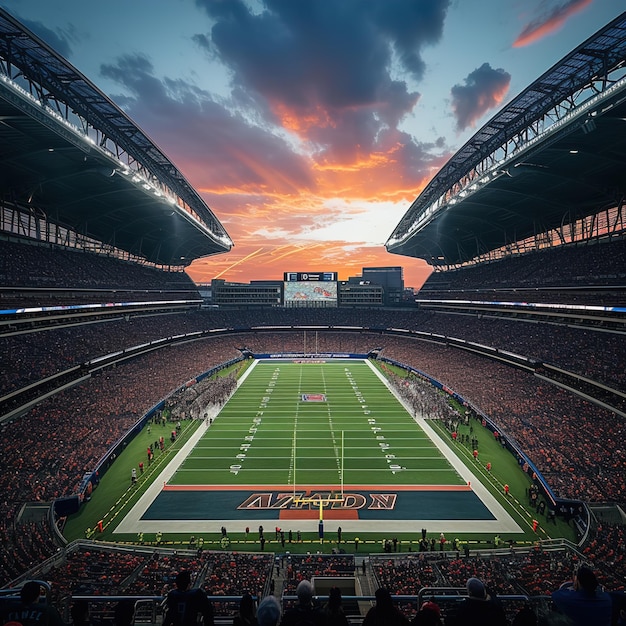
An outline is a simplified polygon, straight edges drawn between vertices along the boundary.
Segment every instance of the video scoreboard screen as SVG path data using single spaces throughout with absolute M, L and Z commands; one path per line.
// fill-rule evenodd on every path
M 313 281 L 317 281 L 330 282 L 339 280 L 337 272 L 284 272 L 284 282 Z
M 338 298 L 338 272 L 284 272 L 284 306 L 289 307 L 336 307 Z
M 319 303 L 323 302 L 336 305 L 337 301 L 337 281 L 285 281 L 284 288 L 284 298 L 286 306 L 310 306 L 310 303 Z

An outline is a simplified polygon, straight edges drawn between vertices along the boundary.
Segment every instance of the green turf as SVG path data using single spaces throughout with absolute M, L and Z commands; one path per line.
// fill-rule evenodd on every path
M 182 434 L 173 445 L 166 436 L 173 424 L 145 427 L 138 436 L 133 439 L 106 472 L 93 492 L 91 499 L 80 508 L 78 512 L 67 519 L 63 531 L 64 536 L 69 540 L 85 537 L 86 529 L 95 527 L 99 520 L 103 520 L 106 529 L 110 532 L 116 521 L 145 490 L 154 480 L 158 480 L 159 474 L 187 439 L 199 425 L 199 421 L 182 421 Z M 163 452 L 157 451 L 153 463 L 147 466 L 145 450 L 161 435 L 165 436 L 165 448 Z M 132 467 L 137 468 L 140 461 L 144 462 L 144 474 L 138 473 L 137 485 L 133 487 L 130 480 Z M 108 537 L 109 533 L 98 537 Z
M 348 363 L 288 363 L 260 362 L 227 404 L 171 480 L 173 485 L 329 485 L 337 487 L 344 485 L 417 485 L 430 484 L 459 485 L 465 483 L 391 392 L 366 363 L 355 361 Z M 304 401 L 303 394 L 323 395 L 324 401 Z M 389 459 L 391 450 L 395 458 Z

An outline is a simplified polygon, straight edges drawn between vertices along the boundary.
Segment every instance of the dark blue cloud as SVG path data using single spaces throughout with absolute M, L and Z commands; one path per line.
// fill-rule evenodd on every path
M 373 18 L 382 33 L 386 33 L 393 45 L 405 69 L 418 79 L 422 77 L 425 65 L 420 56 L 421 49 L 426 45 L 432 45 L 437 43 L 442 35 L 444 21 L 450 2 L 448 1 L 416 0 L 412 1 L 400 0 L 388 0 L 378 3 L 368 3 L 368 7 L 372 10 Z
M 58 30 L 54 31 L 49 29 L 41 22 L 23 19 L 16 15 L 16 17 L 19 21 L 58 53 L 66 59 L 70 59 L 72 55 L 72 47 L 70 42 L 76 40 L 76 33 L 75 28 L 69 24 L 66 30 Z
M 488 111 L 501 103 L 503 98 L 509 87 L 511 79 L 511 75 L 501 68 L 493 69 L 488 62 L 484 64 L 469 74 L 465 79 L 465 85 L 455 84 L 451 90 L 451 103 L 453 114 L 456 119 L 457 130 L 462 131 L 471 126 Z
M 407 71 L 415 81 L 422 77 L 424 69 L 421 53 L 424 46 L 436 43 L 441 36 L 449 0 L 383 0 L 375 1 L 349 0 L 265 0 L 262 11 L 253 14 L 242 1 L 216 2 L 212 0 L 196 0 L 214 22 L 210 34 L 197 36 L 195 41 L 231 69 L 235 88 L 259 101 L 264 100 L 275 110 L 277 105 L 286 107 L 302 119 L 312 116 L 326 119 L 317 133 L 313 127 L 306 138 L 338 157 L 357 145 L 363 150 L 370 150 L 380 129 L 394 126 L 415 107 L 420 95 L 405 82 L 394 77 L 394 62 L 402 66 L 395 69 Z

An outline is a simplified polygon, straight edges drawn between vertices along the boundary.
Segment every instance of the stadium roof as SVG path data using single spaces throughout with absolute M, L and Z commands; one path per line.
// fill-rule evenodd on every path
M 199 195 L 157 146 L 105 95 L 69 63 L 5 11 L 0 9 L 0 180 L 2 205 L 35 215 L 82 235 L 130 253 L 157 265 L 174 266 L 188 265 L 194 258 L 229 251 L 233 244 L 222 225 Z
M 625 12 L 571 52 L 504 107 L 457 152 L 430 182 L 405 214 L 386 243 L 389 252 L 426 259 L 432 265 L 454 266 L 554 229 L 563 229 L 576 221 L 604 210 L 622 206 L 626 193 L 626 15 Z

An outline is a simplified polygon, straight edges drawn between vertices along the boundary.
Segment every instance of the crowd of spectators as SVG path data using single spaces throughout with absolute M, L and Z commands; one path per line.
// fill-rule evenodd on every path
M 537 361 L 545 362 L 600 382 L 617 389 L 626 389 L 626 335 L 568 326 L 559 324 L 529 323 L 502 318 L 438 313 L 423 317 L 420 330 L 466 340 L 515 353 Z
M 303 580 L 311 580 L 316 577 L 332 577 L 355 576 L 355 559 L 353 554 L 334 555 L 312 554 L 301 555 L 293 554 L 282 560 L 285 578 L 283 584 L 283 595 L 294 595 L 298 584 Z
M 197 296 L 197 287 L 185 272 L 166 272 L 153 267 L 119 259 L 109 255 L 95 254 L 83 250 L 32 242 L 28 243 L 0 239 L 0 284 L 4 287 L 77 290 L 96 289 L 109 291 L 124 290 L 131 292 L 149 290 L 156 294 L 160 292 L 191 292 Z
M 434 272 L 423 287 L 423 297 L 434 291 L 457 292 L 475 290 L 487 291 L 497 289 L 537 289 L 537 296 L 545 288 L 582 288 L 590 286 L 623 285 L 626 278 L 626 237 L 598 243 L 572 246 L 559 246 L 523 255 L 512 256 L 485 264 L 448 271 L 444 273 Z M 46 244 L 0 240 L 0 282 L 4 287 L 45 288 L 80 290 L 99 289 L 113 292 L 122 290 L 137 293 L 143 290 L 158 293 L 192 292 L 197 296 L 197 289 L 185 272 L 168 272 L 108 256 Z M 322 312 L 317 308 L 315 315 Z
M 395 372 L 382 361 L 381 366 L 393 388 L 404 404 L 414 416 L 419 415 L 432 419 L 442 420 L 451 432 L 457 430 L 451 426 L 461 419 L 456 409 L 450 404 L 448 395 L 438 392 L 434 386 L 416 375 L 410 374 L 404 377 Z
M 194 586 L 200 587 L 210 596 L 240 596 L 247 594 L 258 600 L 268 592 L 274 572 L 274 562 L 282 566 L 285 577 L 284 595 L 294 595 L 300 582 L 326 578 L 357 577 L 361 574 L 352 555 L 325 555 L 317 554 L 295 555 L 252 554 L 203 551 L 178 551 L 170 549 L 155 549 L 74 544 L 56 555 L 55 559 L 29 573 L 29 577 L 51 582 L 51 601 L 61 608 L 67 605 L 66 599 L 75 595 L 112 596 L 165 596 L 174 585 L 176 574 L 183 570 L 190 571 Z M 625 571 L 623 526 L 600 525 L 591 546 L 584 554 L 564 547 L 545 550 L 538 546 L 522 551 L 506 550 L 462 556 L 458 553 L 429 553 L 370 556 L 363 571 L 373 587 L 384 588 L 395 596 L 416 596 L 423 588 L 464 588 L 468 578 L 478 578 L 497 596 L 527 596 L 533 598 L 547 598 L 582 564 L 592 565 L 600 583 L 611 592 L 623 592 Z M 236 607 L 233 603 L 214 601 L 217 615 L 232 616 Z M 94 602 L 90 611 L 94 618 L 111 610 L 112 605 Z M 418 608 L 415 601 L 407 600 L 397 603 L 410 618 Z M 615 556 L 608 560 L 606 551 L 598 547 L 621 538 L 621 544 L 613 549 Z
M 209 595 L 241 595 L 247 592 L 254 597 L 261 597 L 272 573 L 274 554 L 220 553 L 210 553 L 208 557 L 208 569 L 204 579 L 203 586 Z
M 51 535 L 49 526 L 47 521 L 31 521 L 15 522 L 20 504 L 4 501 L 2 508 L 2 514 L 0 518 L 0 561 L 0 586 L 4 583 L 19 577 L 24 572 L 34 567 L 56 552 L 58 548 Z
M 174 315 L 150 316 L 135 316 L 127 320 L 122 319 L 73 327 L 54 327 L 44 332 L 11 336 L 0 336 L 0 351 L 9 357 L 0 362 L 0 397 L 35 381 L 102 356 L 167 337 L 200 331 L 206 328 L 206 318 L 196 311 Z
M 622 592 L 626 590 L 626 563 L 626 545 L 624 541 L 624 526 L 605 524 L 599 526 L 590 545 L 582 553 L 564 548 L 545 550 L 539 547 L 526 551 L 500 552 L 482 555 L 439 557 L 435 554 L 404 555 L 396 557 L 374 557 L 370 559 L 377 584 L 391 589 L 394 594 L 413 594 L 416 587 L 449 587 L 462 588 L 470 577 L 475 577 L 483 581 L 487 587 L 498 595 L 548 596 L 564 582 L 570 579 L 573 571 L 582 564 L 591 564 L 601 585 L 611 592 Z
M 189 381 L 187 385 L 170 396 L 165 403 L 165 408 L 170 411 L 172 421 L 180 419 L 201 419 L 205 417 L 205 408 L 221 405 L 226 401 L 237 387 L 237 370 L 226 376 L 215 378 L 205 378 L 199 382 Z
M 123 592 L 128 595 L 165 595 L 174 586 L 177 573 L 183 570 L 192 572 L 194 579 L 199 578 L 205 566 L 205 561 L 200 555 L 180 554 L 171 551 L 161 552 L 157 550 L 151 555 L 142 554 L 142 559 L 124 582 Z
M 53 581 L 51 592 L 52 601 L 57 602 L 69 595 L 113 595 L 126 590 L 127 585 L 134 573 L 138 572 L 146 560 L 146 556 L 131 550 L 127 551 L 119 550 L 102 550 L 94 546 L 77 550 L 68 550 L 64 556 L 54 562 L 44 570 L 33 572 L 33 578 Z
M 259 311 L 188 311 L 184 313 L 153 316 L 132 316 L 129 320 L 121 319 L 72 327 L 53 327 L 43 332 L 13 336 L 0 335 L 0 350 L 9 357 L 0 364 L 0 397 L 33 382 L 101 356 L 164 338 L 213 329 L 236 329 L 245 330 L 258 326 L 324 324 L 329 325 L 356 325 L 351 312 L 334 309 L 332 314 L 319 310 L 325 322 L 315 320 L 316 316 L 302 309 L 266 309 Z M 269 348 L 285 351 L 310 352 L 360 352 L 371 348 L 372 341 L 361 342 L 357 334 L 337 332 L 323 337 L 323 333 L 312 330 L 295 336 L 285 332 L 274 336 L 275 341 Z M 360 325 L 370 327 L 377 323 L 391 325 L 398 323 L 414 326 L 416 321 L 405 311 L 401 318 L 389 311 L 380 316 L 371 311 L 357 313 Z
M 622 450 L 626 434 L 626 423 L 610 411 L 542 381 L 530 373 L 462 351 L 423 342 L 386 336 L 382 355 L 397 361 L 418 367 L 460 395 L 474 407 L 491 418 L 510 440 L 515 440 L 534 462 L 558 496 L 589 501 L 612 501 L 623 502 L 626 495 L 626 457 Z
M 0 519 L 6 519 L 17 504 L 32 501 L 44 502 L 75 493 L 83 475 L 91 471 L 112 446 L 149 410 L 183 381 L 192 379 L 200 373 L 240 355 L 229 338 L 216 338 L 210 342 L 194 343 L 176 346 L 140 357 L 131 363 L 119 364 L 114 371 L 104 370 L 83 383 L 45 400 L 18 419 L 0 424 L 4 452 L 0 461 L 0 489 L 4 495 L 0 508 Z M 8 538 L 16 542 L 3 545 L 3 551 L 10 553 L 28 541 L 21 528 Z M 1 570 L 0 579 L 6 581 L 13 577 L 11 570 Z M 54 544 L 50 539 L 41 545 Z
M 601 582 L 611 588 L 625 589 L 626 585 L 626 526 L 613 523 L 600 523 L 593 531 L 591 539 L 583 549 L 584 558 L 598 565 L 602 573 Z
M 386 328 L 401 328 L 456 337 L 520 354 L 561 367 L 621 390 L 626 386 L 626 340 L 623 335 L 552 324 L 532 324 L 511 320 L 425 311 L 349 309 L 266 309 L 242 311 L 209 310 L 95 323 L 0 338 L 2 352 L 0 397 L 88 360 L 165 337 L 218 328 L 236 329 L 236 334 L 164 348 L 93 376 L 89 380 L 42 402 L 18 420 L 2 423 L 3 453 L 0 463 L 0 487 L 5 495 L 0 506 L 2 550 L 0 577 L 4 581 L 58 549 L 44 523 L 17 523 L 13 522 L 21 502 L 49 500 L 74 493 L 83 475 L 151 408 L 178 386 L 214 366 L 239 357 L 242 346 L 255 353 L 363 353 L 382 348 L 381 355 L 424 371 L 461 395 L 490 418 L 532 458 L 558 496 L 597 501 L 623 501 L 626 496 L 626 425 L 615 414 L 528 374 L 463 351 L 381 333 Z M 26 246 L 0 241 L 0 277 L 6 287 L 117 291 L 160 297 L 193 293 L 195 288 L 185 274 L 168 274 L 115 259 L 39 246 Z M 570 285 L 583 275 L 588 284 L 618 284 L 624 277 L 626 244 L 621 243 L 565 249 L 448 274 L 445 289 L 468 290 L 487 284 L 503 288 Z M 200 418 L 203 405 L 222 402 L 236 383 L 234 377 L 200 383 L 175 406 L 184 414 Z M 436 394 L 412 394 L 413 409 L 433 418 L 446 418 L 447 404 Z M 625 542 L 615 529 L 608 539 L 589 544 L 594 553 L 622 568 L 624 556 L 613 549 Z M 362 326 L 363 332 L 311 330 L 276 331 L 248 330 L 266 326 Z M 159 575 L 169 568 L 163 562 L 158 565 Z M 133 581 L 141 587 L 141 575 Z M 434 286 L 441 277 L 433 274 Z
M 352 352 L 366 353 L 380 344 L 374 334 L 386 328 L 401 328 L 457 338 L 512 352 L 537 361 L 544 362 L 599 382 L 615 389 L 623 389 L 626 385 L 626 369 L 624 359 L 626 352 L 626 335 L 568 326 L 563 324 L 527 323 L 510 319 L 419 311 L 319 310 L 319 318 L 304 309 L 265 309 L 260 311 L 193 311 L 171 315 L 135 317 L 68 328 L 53 328 L 47 331 L 16 336 L 0 336 L 0 350 L 9 357 L 0 364 L 0 397 L 33 382 L 101 356 L 166 337 L 218 328 L 246 330 L 255 327 L 282 325 L 291 326 L 311 324 L 334 326 L 357 325 L 370 330 L 366 336 L 360 338 L 358 333 L 316 330 L 287 332 L 272 335 L 273 343 L 264 339 L 256 342 L 257 350 L 268 349 L 312 353 Z
M 455 292 L 475 290 L 514 289 L 534 288 L 539 289 L 566 287 L 611 286 L 624 285 L 626 278 L 626 237 L 572 246 L 558 246 L 522 255 L 510 256 L 497 261 L 443 272 L 433 272 L 423 287 L 423 297 L 436 290 Z
M 432 559 L 426 557 L 425 552 L 418 555 L 412 555 L 393 558 L 377 557 L 370 557 L 371 569 L 378 585 L 391 590 L 396 595 L 413 595 L 415 589 L 419 589 L 425 587 L 444 586 L 444 580 L 439 574 Z
M 41 402 L 21 418 L 1 424 L 0 429 L 5 442 L 1 463 L 0 486 L 12 501 L 35 500 L 45 501 L 73 492 L 84 472 L 89 471 L 114 443 L 125 433 L 150 409 L 184 381 L 191 380 L 201 372 L 241 355 L 232 345 L 230 338 L 217 338 L 209 342 L 190 343 L 174 346 L 139 357 L 130 363 L 119 364 L 115 369 L 100 371 L 83 383 Z
M 165 596 L 174 586 L 177 573 L 184 570 L 191 572 L 194 584 L 201 587 L 211 596 L 239 596 L 248 592 L 255 598 L 263 595 L 272 571 L 273 554 L 226 553 L 205 551 L 201 552 L 166 550 L 150 550 L 138 548 L 117 549 L 109 546 L 84 545 L 71 547 L 57 557 L 44 568 L 31 570 L 30 577 L 51 582 L 51 600 L 58 606 L 64 598 L 78 595 L 109 596 L 114 595 L 137 596 Z M 230 612 L 228 607 L 224 605 L 224 612 Z
M 245 333 L 168 347 L 96 375 L 86 382 L 44 401 L 19 420 L 0 426 L 5 444 L 0 469 L 0 486 L 6 495 L 6 502 L 43 501 L 74 493 L 81 478 L 142 415 L 183 381 L 191 380 L 203 370 L 240 356 L 238 348 L 244 346 L 255 352 L 300 352 L 308 341 L 315 341 L 321 352 L 341 342 L 359 353 L 379 346 L 384 356 L 419 368 L 461 394 L 474 406 L 492 418 L 509 437 L 516 440 L 540 469 L 559 496 L 596 501 L 623 500 L 625 493 L 626 460 L 620 449 L 625 438 L 623 421 L 615 420 L 614 414 L 525 373 L 467 353 L 428 343 L 372 333 L 308 332 L 307 331 Z M 418 407 L 428 415 L 440 416 L 446 409 L 442 403 L 427 396 L 429 404 Z

